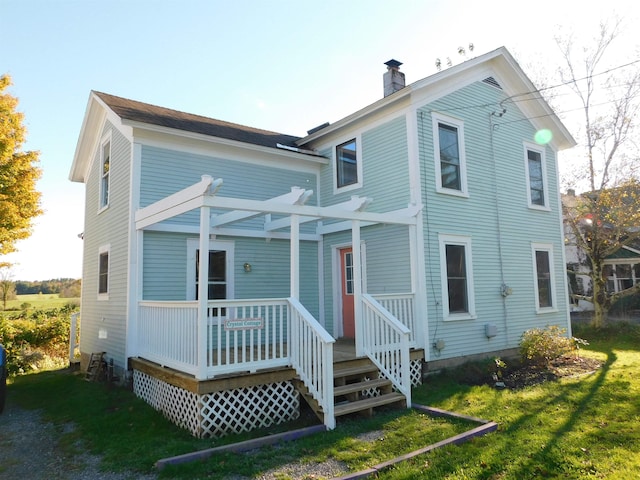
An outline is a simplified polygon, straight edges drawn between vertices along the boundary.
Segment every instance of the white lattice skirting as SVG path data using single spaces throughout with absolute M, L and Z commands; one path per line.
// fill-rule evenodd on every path
M 137 370 L 133 371 L 133 390 L 136 395 L 164 414 L 167 418 L 177 425 L 190 431 L 194 436 L 202 438 L 211 437 L 219 437 L 232 433 L 240 433 L 298 419 L 300 412 L 300 398 L 292 383 L 286 381 L 199 395 L 167 383 Z

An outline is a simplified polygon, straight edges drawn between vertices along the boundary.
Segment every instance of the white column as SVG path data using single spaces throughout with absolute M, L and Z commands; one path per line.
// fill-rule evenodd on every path
M 209 246 L 210 216 L 210 207 L 200 207 L 200 214 L 199 253 L 198 298 L 197 335 L 197 380 L 205 380 L 207 376 L 207 319 L 208 297 Z
M 352 245 L 353 267 L 354 301 L 355 341 L 356 351 L 356 355 L 360 356 L 364 354 L 363 349 L 363 340 L 364 328 L 362 316 L 362 282 L 361 249 L 360 220 L 352 220 Z
M 300 237 L 299 232 L 299 216 L 296 214 L 291 215 L 290 240 L 290 296 L 299 300 L 300 289 L 299 288 L 300 283 L 299 254 L 299 241 Z

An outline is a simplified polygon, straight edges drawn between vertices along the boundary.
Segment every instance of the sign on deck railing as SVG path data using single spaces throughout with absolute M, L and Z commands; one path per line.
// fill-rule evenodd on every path
M 264 319 L 259 317 L 256 318 L 242 318 L 226 319 L 224 322 L 224 329 L 228 331 L 260 329 L 264 329 Z

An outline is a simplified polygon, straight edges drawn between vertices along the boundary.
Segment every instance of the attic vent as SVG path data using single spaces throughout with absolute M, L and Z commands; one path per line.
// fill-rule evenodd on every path
M 495 78 L 491 77 L 488 77 L 484 79 L 483 82 L 494 87 L 502 90 L 502 88 Z

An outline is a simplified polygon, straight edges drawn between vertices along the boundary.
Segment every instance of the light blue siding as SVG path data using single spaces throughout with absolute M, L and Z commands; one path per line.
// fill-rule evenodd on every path
M 285 240 L 269 240 L 237 237 L 232 239 L 218 236 L 218 240 L 234 241 L 234 297 L 238 299 L 284 298 L 290 297 L 290 242 Z M 192 235 L 160 232 L 144 232 L 144 251 L 143 272 L 144 280 L 143 299 L 148 300 L 187 300 L 187 284 L 194 280 L 187 278 L 187 239 L 196 237 Z M 300 292 L 301 302 L 316 317 L 319 311 L 317 242 L 304 242 L 300 244 L 301 263 L 300 267 L 301 287 Z M 244 272 L 244 262 L 252 265 L 251 272 Z
M 533 261 L 531 251 L 531 242 L 553 244 L 556 292 L 563 292 L 564 270 L 562 263 L 562 236 L 557 199 L 556 155 L 550 148 L 546 148 L 546 172 L 548 183 L 550 210 L 545 212 L 528 208 L 523 141 L 532 141 L 535 131 L 530 122 L 523 116 L 515 102 L 502 103 L 508 111 L 501 117 L 490 116 L 491 112 L 502 109 L 498 103 L 504 99 L 504 92 L 478 81 L 417 111 L 421 175 L 423 180 L 425 257 L 426 262 L 430 341 L 445 340 L 446 346 L 439 356 L 446 358 L 516 347 L 523 332 L 530 328 L 554 324 L 566 325 L 566 298 L 557 298 L 557 313 L 537 314 L 535 306 Z M 443 319 L 440 254 L 438 240 L 438 234 L 466 235 L 472 239 L 474 289 L 477 319 L 472 320 L 447 321 Z M 432 111 L 444 113 L 464 122 L 468 193 L 468 199 L 436 192 L 432 118 Z M 486 338 L 484 328 L 487 323 L 497 325 L 498 335 L 490 339 Z M 501 297 L 501 286 L 504 282 L 514 292 L 506 298 Z
M 81 351 L 87 354 L 104 351 L 108 358 L 113 358 L 116 365 L 126 367 L 125 349 L 126 339 L 128 268 L 129 210 L 131 143 L 112 125 L 108 123 L 104 126 L 103 135 L 111 132 L 111 148 L 109 202 L 108 208 L 99 212 L 99 196 L 101 176 L 100 151 L 95 152 L 90 173 L 86 182 L 85 234 L 84 238 L 82 306 Z M 98 300 L 98 270 L 99 248 L 110 245 L 109 264 L 109 298 Z M 106 334 L 106 338 L 99 338 L 99 331 Z
M 363 173 L 362 188 L 334 194 L 334 185 L 335 181 L 332 163 L 335 159 L 335 147 L 323 149 L 321 153 L 331 159 L 330 163 L 322 168 L 320 179 L 323 205 L 330 205 L 349 200 L 353 195 L 366 196 L 374 199 L 367 211 L 378 212 L 385 212 L 407 207 L 409 200 L 409 173 L 406 119 L 404 115 L 373 128 L 362 131 L 360 144 Z

